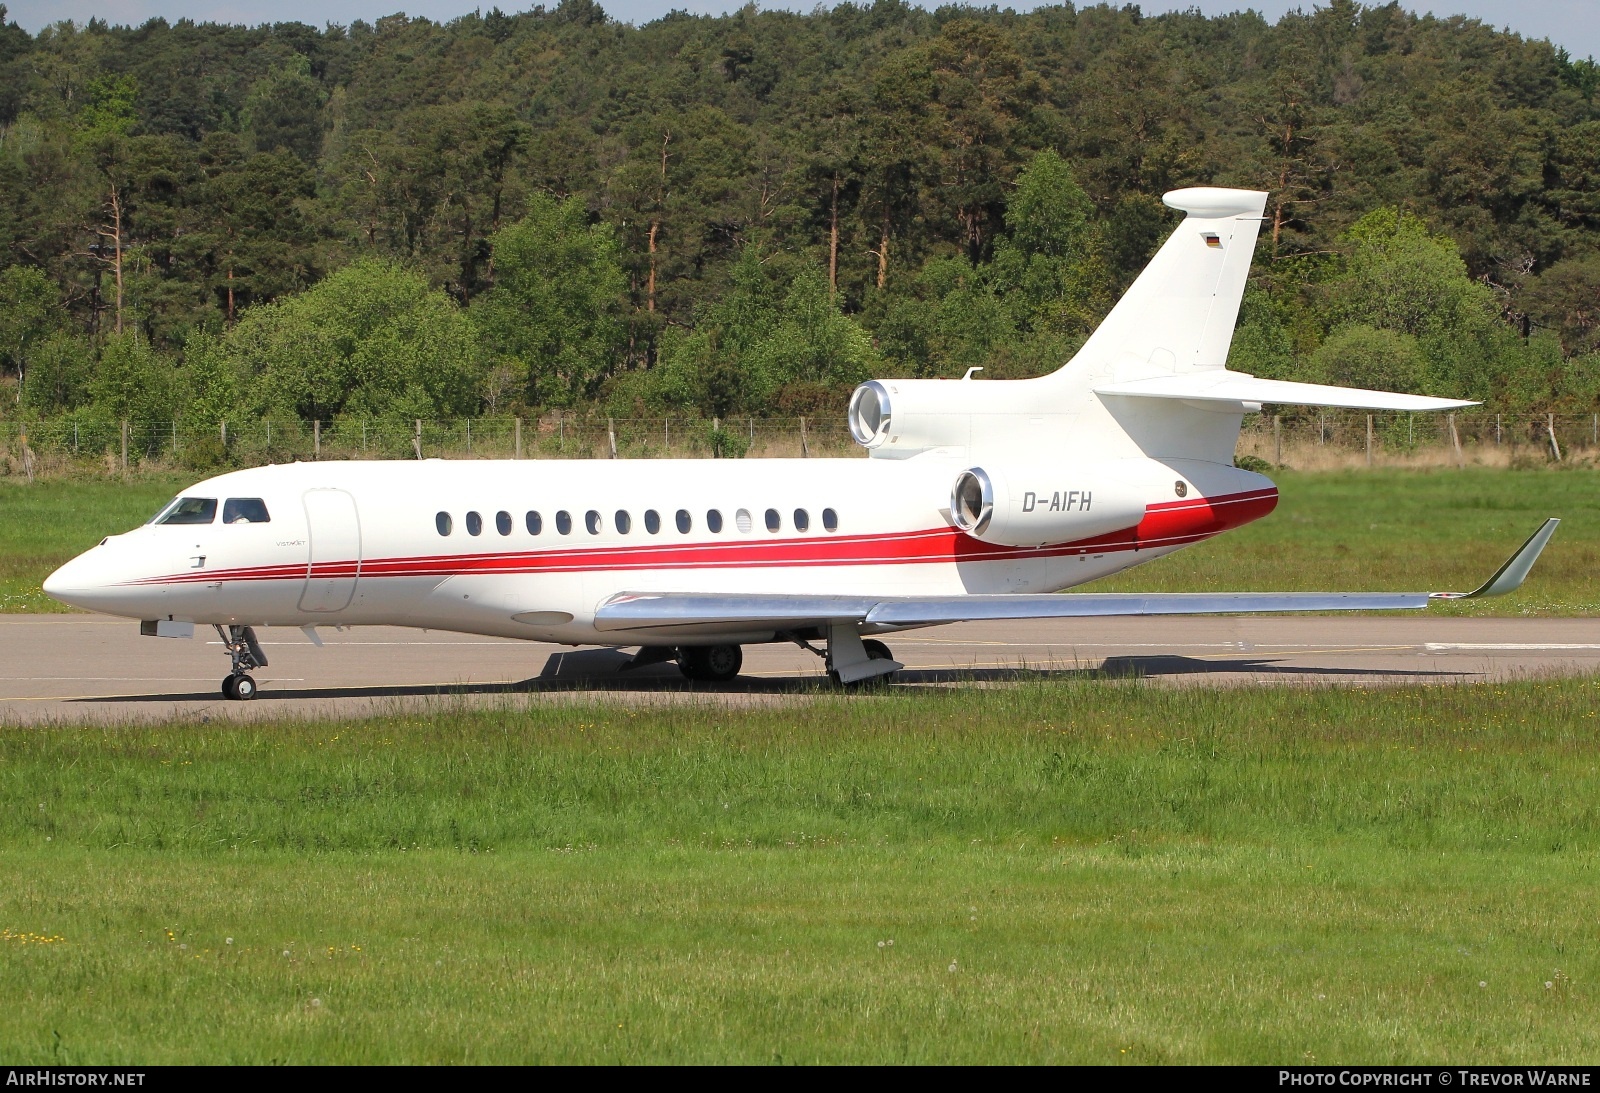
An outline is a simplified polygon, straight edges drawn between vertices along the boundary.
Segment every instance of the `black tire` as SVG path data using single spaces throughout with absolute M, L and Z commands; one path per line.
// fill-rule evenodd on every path
M 873 660 L 890 660 L 894 659 L 890 650 L 885 643 L 874 639 L 864 639 L 863 647 L 869 658 Z
M 257 684 L 250 675 L 241 674 L 234 677 L 234 698 L 243 701 L 255 699 L 258 689 Z
M 239 696 L 236 687 L 238 676 L 230 673 L 221 683 L 221 691 L 224 697 L 229 700 L 238 700 Z
M 722 645 L 680 647 L 678 657 L 680 671 L 691 680 L 710 682 L 726 682 L 736 678 L 742 666 L 742 649 L 739 645 L 726 644 Z

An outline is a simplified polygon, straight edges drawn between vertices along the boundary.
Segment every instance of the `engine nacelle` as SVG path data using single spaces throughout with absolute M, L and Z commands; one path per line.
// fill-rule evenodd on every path
M 876 457 L 903 458 L 936 448 L 967 448 L 973 441 L 974 420 L 984 415 L 1003 414 L 1014 415 L 1022 410 L 1016 404 L 1020 396 L 1014 384 L 951 380 L 871 380 L 859 386 L 852 395 L 847 418 L 853 438 Z
M 1072 542 L 1136 526 L 1146 514 L 1146 491 L 1139 482 L 1108 480 L 1103 474 L 1090 481 L 1058 466 L 1037 465 L 1010 467 L 1003 471 L 975 466 L 958 474 L 952 489 L 950 509 L 953 522 L 962 532 L 987 543 L 1010 546 L 1034 546 Z

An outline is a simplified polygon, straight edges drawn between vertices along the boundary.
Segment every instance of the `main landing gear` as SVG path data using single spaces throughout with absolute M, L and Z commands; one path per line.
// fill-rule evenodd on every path
M 847 625 L 830 625 L 825 631 L 827 642 L 825 649 L 816 648 L 803 634 L 788 633 L 783 636 L 823 659 L 828 679 L 837 686 L 849 686 L 877 679 L 881 681 L 904 666 L 893 658 L 887 645 L 875 639 L 862 639 L 856 629 Z
M 224 626 L 216 625 L 216 630 L 232 660 L 232 672 L 222 681 L 221 690 L 226 699 L 243 701 L 253 699 L 257 693 L 257 684 L 249 673 L 252 669 L 268 667 L 268 661 L 251 627 L 235 625 Z
M 703 682 L 727 682 L 736 677 L 742 666 L 742 650 L 740 646 L 732 644 L 705 646 L 684 646 L 677 649 L 677 661 L 681 672 L 687 679 Z

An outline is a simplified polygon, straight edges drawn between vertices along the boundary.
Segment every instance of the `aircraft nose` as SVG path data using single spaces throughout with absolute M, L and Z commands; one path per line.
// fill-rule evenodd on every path
M 96 593 L 103 591 L 101 582 L 92 571 L 95 567 L 85 561 L 85 556 L 81 555 L 59 567 L 44 580 L 41 587 L 45 594 L 66 605 L 92 610 L 96 609 Z

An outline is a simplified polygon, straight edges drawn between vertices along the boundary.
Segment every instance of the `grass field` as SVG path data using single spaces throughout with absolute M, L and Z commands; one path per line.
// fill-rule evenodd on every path
M 1594 1062 L 1600 1055 L 1600 853 L 1596 680 L 1401 689 L 1158 689 L 1123 680 L 930 693 L 825 696 L 777 710 L 521 705 L 471 713 L 453 707 L 359 722 L 0 728 L 0 995 L 11 1000 L 0 1055 L 10 1063 L 575 1061 Z
M 1281 504 L 1270 517 L 1094 586 L 1105 591 L 1296 590 L 1468 590 L 1484 579 L 1549 515 L 1562 516 L 1563 524 L 1522 593 L 1504 599 L 1435 606 L 1433 610 L 1456 614 L 1600 614 L 1600 476 L 1593 469 L 1469 469 L 1278 472 Z M 0 479 L 0 612 L 65 611 L 41 593 L 39 583 L 56 566 L 108 534 L 138 525 L 186 483 L 179 478 L 132 478 L 126 482 L 53 480 L 30 484 Z

